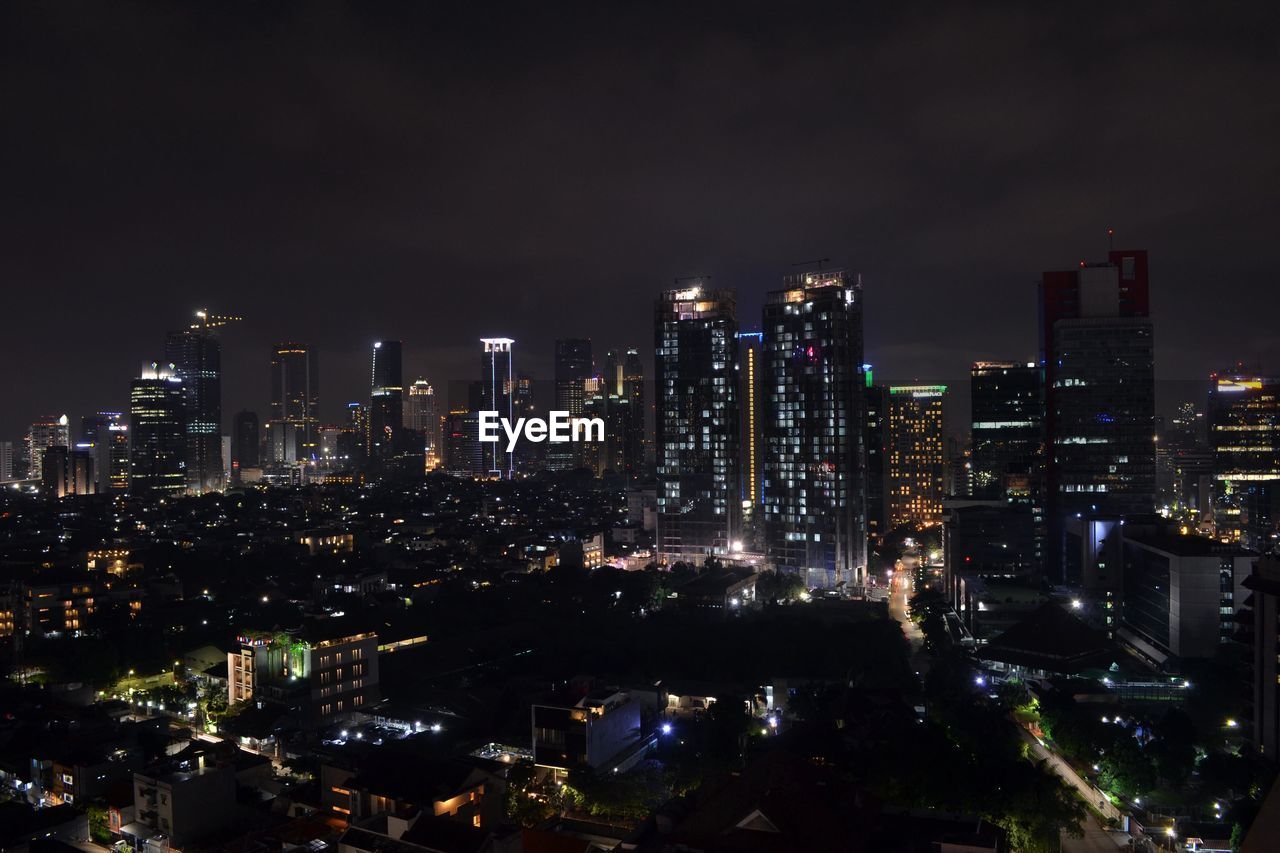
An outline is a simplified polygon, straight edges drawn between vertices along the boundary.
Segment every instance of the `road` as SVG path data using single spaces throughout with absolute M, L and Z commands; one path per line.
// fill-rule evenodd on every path
M 924 648 L 925 642 L 923 633 L 920 628 L 909 616 L 908 603 L 913 590 L 914 582 L 912 572 L 908 570 L 899 561 L 891 582 L 891 592 L 888 603 L 890 616 L 900 623 L 910 646 L 910 661 L 914 670 L 922 676 L 929 670 L 930 659 Z
M 1020 734 L 1037 760 L 1046 761 L 1049 768 L 1061 779 L 1076 791 L 1085 802 L 1090 804 L 1104 816 L 1120 822 L 1123 814 L 1108 800 L 1104 794 L 1083 778 L 1063 759 L 1054 752 L 1043 745 L 1029 732 L 1019 726 Z
M 1078 838 L 1063 833 L 1060 838 L 1062 853 L 1112 853 L 1125 848 L 1130 837 L 1127 833 L 1117 830 L 1108 830 L 1103 828 L 1092 813 L 1089 813 L 1082 824 L 1085 836 Z

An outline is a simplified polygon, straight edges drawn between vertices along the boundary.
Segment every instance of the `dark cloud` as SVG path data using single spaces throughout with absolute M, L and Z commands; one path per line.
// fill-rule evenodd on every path
M 761 297 L 795 261 L 826 255 L 865 274 L 868 354 L 885 377 L 956 380 L 974 358 L 1033 356 L 1038 272 L 1102 256 L 1108 225 L 1124 245 L 1150 248 L 1160 376 L 1187 380 L 1240 357 L 1280 369 L 1273 242 L 1280 226 L 1276 14 L 1269 5 L 1113 4 L 938 5 L 655 4 L 61 3 L 9 4 L 0 9 L 0 140 L 6 172 L 0 203 L 0 269 L 7 320 L 0 350 L 6 368 L 0 434 L 16 437 L 35 414 L 121 406 L 138 363 L 159 353 L 163 334 L 201 304 L 248 318 L 226 336 L 226 410 L 265 407 L 267 347 L 274 338 L 308 340 L 320 350 L 325 416 L 366 392 L 368 343 L 379 336 L 405 339 L 407 371 L 446 382 L 478 370 L 477 337 L 501 332 L 517 339 L 521 367 L 547 376 L 554 336 L 588 335 L 605 345 L 651 345 L 651 297 L 678 275 L 703 272 L 739 289 L 744 324 L 756 319 Z

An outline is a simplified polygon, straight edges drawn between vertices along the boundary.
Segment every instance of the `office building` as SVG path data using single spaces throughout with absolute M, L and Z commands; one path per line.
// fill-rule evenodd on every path
M 286 342 L 273 345 L 271 357 L 271 396 L 269 417 L 266 424 L 268 454 L 267 465 L 289 465 L 312 460 L 319 455 L 319 377 L 315 351 L 303 343 Z
M 515 417 L 515 376 L 513 366 L 513 338 L 484 338 L 481 368 L 482 397 L 478 411 L 491 411 L 514 423 Z M 506 451 L 505 442 L 483 443 L 482 449 L 486 473 L 490 476 L 510 479 L 514 471 L 514 454 Z
M 637 350 L 611 350 L 606 353 L 602 375 L 586 379 L 585 404 L 580 416 L 601 419 L 605 426 L 605 440 L 601 442 L 583 442 L 576 446 L 579 463 L 599 475 L 611 472 L 629 483 L 641 474 L 644 461 L 644 407 L 643 374 Z
M 779 570 L 801 575 L 809 587 L 846 590 L 864 585 L 867 561 L 866 488 L 862 441 L 864 425 L 863 324 L 862 287 L 859 279 L 843 271 L 819 271 L 786 276 L 783 289 L 767 294 L 763 314 L 763 350 L 766 394 L 764 409 L 764 528 L 768 558 Z
M 43 417 L 31 424 L 27 439 L 28 453 L 28 466 L 27 479 L 40 480 L 42 476 L 44 451 L 50 447 L 70 447 L 71 443 L 68 417 L 64 414 L 56 417 L 52 416 Z
M 131 386 L 130 409 L 129 492 L 136 494 L 153 493 L 178 494 L 187 489 L 186 465 L 187 401 L 181 380 L 173 371 L 172 366 L 152 363 Z
M 947 389 L 946 385 L 914 385 L 910 386 L 889 386 L 888 393 L 886 486 L 890 529 L 905 526 L 918 528 L 939 525 L 942 518 L 942 499 L 944 492 L 944 400 Z
M 41 488 L 44 493 L 59 498 L 75 495 L 91 495 L 97 492 L 94 474 L 94 454 L 91 445 L 82 444 L 73 449 L 57 445 L 46 448 L 42 456 Z
M 536 766 L 548 768 L 559 774 L 579 768 L 624 770 L 643 756 L 643 751 L 633 757 L 627 755 L 641 739 L 641 706 L 628 692 L 607 690 L 585 696 L 572 706 L 532 705 L 532 731 L 533 761 Z
M 350 632 L 335 618 L 331 627 L 324 620 L 295 635 L 281 632 L 246 632 L 238 638 L 240 649 L 228 653 L 228 704 L 252 700 L 299 701 L 310 723 L 315 726 L 329 725 L 371 708 L 379 699 L 378 638 L 375 632 Z
M 259 418 L 256 412 L 243 409 L 234 416 L 232 425 L 231 466 L 233 482 L 241 482 L 240 472 L 247 470 L 257 470 L 261 468 L 260 454 L 261 448 L 261 440 L 259 426 Z
M 658 501 L 656 548 L 659 562 L 671 563 L 681 561 L 702 564 L 707 556 L 729 554 L 738 540 L 741 503 L 739 478 L 740 442 L 738 383 L 738 345 L 735 294 L 729 290 L 708 290 L 700 280 L 690 286 L 662 293 L 655 305 L 656 438 Z
M 425 470 L 432 470 L 439 466 L 440 455 L 441 421 L 435 390 L 426 378 L 418 378 L 409 386 L 404 415 L 404 426 L 420 435 L 423 443 L 424 461 Z
M 1274 764 L 1280 755 L 1280 555 L 1264 555 L 1256 560 L 1251 573 L 1243 584 L 1250 594 L 1241 614 L 1241 640 L 1248 650 L 1250 693 L 1251 732 L 1253 744 L 1263 758 Z
M 482 475 L 485 471 L 484 455 L 481 443 L 478 439 L 479 429 L 479 417 L 475 410 L 468 406 L 458 405 L 453 407 L 445 418 L 442 434 L 444 468 L 447 473 L 457 476 L 470 478 Z
M 867 518 L 868 537 L 870 541 L 880 541 L 888 531 L 887 459 L 888 455 L 888 387 L 874 383 L 874 373 L 871 365 L 864 363 L 864 451 L 866 460 Z
M 1109 542 L 1104 548 L 1108 559 L 1119 558 L 1122 588 L 1121 625 L 1116 636 L 1155 667 L 1175 671 L 1180 661 L 1191 659 L 1212 660 L 1223 645 L 1231 642 L 1235 632 L 1235 616 L 1248 594 L 1244 585 L 1256 556 L 1235 546 L 1194 535 L 1184 535 L 1172 524 L 1129 520 L 1112 528 L 1108 538 L 1119 541 L 1119 554 Z
M 1280 379 L 1235 371 L 1212 375 L 1207 416 L 1209 439 L 1213 458 L 1214 522 L 1217 535 L 1260 551 L 1268 551 L 1276 543 L 1277 511 L 1280 501 Z
M 4 483 L 11 482 L 16 479 L 16 470 L 15 447 L 13 441 L 0 441 L 0 483 Z
M 587 383 L 594 375 L 591 339 L 557 339 L 555 343 L 554 378 L 554 410 L 568 412 L 571 417 L 582 417 L 586 411 L 587 393 Z M 584 450 L 571 442 L 546 446 L 547 465 L 552 470 L 570 470 L 586 463 Z
M 971 371 L 971 480 L 973 497 L 987 500 L 1008 498 L 1011 490 L 1021 491 L 1027 481 L 1038 482 L 1042 477 L 1043 457 L 1043 416 L 1041 371 L 1038 364 L 1001 361 L 974 362 Z
M 366 446 L 367 462 L 376 465 L 389 459 L 395 451 L 397 436 L 403 425 L 402 345 L 400 341 L 377 341 L 373 344 L 371 392 L 366 426 L 367 430 Z
M 225 489 L 225 473 L 222 460 L 221 369 L 221 346 L 216 333 L 224 325 L 239 318 L 210 315 L 204 309 L 196 312 L 196 321 L 189 328 L 169 333 L 165 343 L 165 362 L 173 366 L 173 374 L 180 381 L 185 401 L 185 471 L 188 489 L 196 494 Z
M 114 412 L 100 412 L 82 417 L 81 430 L 81 448 L 93 453 L 96 493 L 127 492 L 129 479 L 128 468 L 128 427 L 123 414 Z
M 1044 273 L 1040 286 L 1040 337 L 1046 419 L 1046 505 L 1048 537 L 1046 556 L 1051 581 L 1079 584 L 1080 578 L 1066 574 L 1065 554 L 1074 547 L 1066 541 L 1066 518 L 1075 516 L 1148 514 L 1155 508 L 1155 454 L 1153 333 L 1149 313 L 1148 261 L 1146 251 L 1111 251 L 1105 263 L 1080 265 L 1078 269 Z

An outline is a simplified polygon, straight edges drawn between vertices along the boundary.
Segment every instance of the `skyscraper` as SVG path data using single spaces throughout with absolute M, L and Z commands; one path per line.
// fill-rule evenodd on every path
M 1076 542 L 1068 543 L 1067 517 L 1105 515 L 1148 514 L 1155 509 L 1155 410 L 1152 324 L 1148 316 L 1149 296 L 1147 253 L 1139 250 L 1111 251 L 1106 262 L 1066 271 L 1044 273 L 1040 287 L 1040 327 L 1046 418 L 1046 515 L 1048 530 L 1047 564 L 1051 581 L 1081 583 L 1074 556 Z
M 221 348 L 216 331 L 228 323 L 241 318 L 212 315 L 203 309 L 196 312 L 197 321 L 188 328 L 170 333 L 165 340 L 165 361 L 173 366 L 175 375 L 181 382 L 185 397 L 186 473 L 188 489 L 197 493 L 222 490 L 225 486 L 222 456 L 221 378 Z
M 239 472 L 246 469 L 257 469 L 261 467 L 260 458 L 261 441 L 258 416 L 255 411 L 243 410 L 234 415 L 232 430 L 232 469 L 233 479 L 239 480 Z
M 940 524 L 942 515 L 942 499 L 944 492 L 944 400 L 947 389 L 946 385 L 917 385 L 913 386 L 889 386 L 888 413 L 887 483 L 890 529 L 906 525 L 919 528 Z
M 99 412 L 82 417 L 81 430 L 81 447 L 92 452 L 94 459 L 93 468 L 97 493 L 124 492 L 128 487 L 128 430 L 122 413 Z
M 586 384 L 593 375 L 592 345 L 590 339 L 557 339 L 555 343 L 554 382 L 554 410 L 568 412 L 571 417 L 579 417 L 585 413 L 587 396 Z M 568 443 L 549 444 L 546 449 L 547 465 L 552 470 L 570 470 L 586 462 L 585 458 L 576 445 Z
M 28 447 L 28 479 L 38 480 L 42 479 L 44 451 L 50 447 L 70 447 L 69 418 L 65 414 L 60 416 L 45 416 L 31 424 L 27 439 Z
M 366 448 L 369 462 L 376 464 L 387 459 L 394 453 L 397 434 L 402 429 L 403 413 L 402 348 L 401 341 L 380 341 L 373 344 L 370 407 L 368 413 Z
M 888 388 L 875 383 L 871 364 L 864 364 L 864 447 L 866 462 L 867 500 L 866 498 L 868 539 L 879 541 L 888 531 L 887 472 L 888 440 Z
M 662 293 L 655 304 L 655 354 L 657 482 L 657 558 L 664 562 L 683 561 L 701 563 L 706 556 L 730 554 L 738 540 L 741 502 L 739 479 L 738 347 L 735 293 L 730 290 L 707 290 L 701 280 L 690 286 Z
M 0 441 L 0 483 L 6 483 L 16 479 L 15 474 L 15 449 L 13 441 Z
M 439 466 L 441 433 L 441 419 L 435 390 L 427 379 L 419 378 L 409 386 L 407 402 L 404 415 L 404 426 L 421 434 L 424 447 L 424 465 L 426 470 L 432 470 Z
M 152 493 L 179 494 L 187 488 L 186 466 L 187 416 L 187 400 L 181 380 L 170 365 L 161 366 L 153 362 L 130 387 L 130 492 L 136 494 Z
M 309 460 L 318 455 L 319 403 L 319 379 L 315 353 L 305 344 L 286 342 L 277 344 L 272 348 L 271 363 L 271 391 L 270 414 L 267 424 L 269 462 L 273 464 L 288 464 Z
M 499 417 L 514 421 L 514 406 L 515 376 L 513 368 L 513 338 L 485 338 L 481 340 L 483 347 L 481 380 L 483 388 L 480 410 L 497 412 Z M 504 442 L 483 443 L 484 462 L 488 475 L 510 478 L 514 470 L 514 454 L 506 451 Z
M 1213 457 L 1214 498 L 1214 520 L 1218 536 L 1238 541 L 1259 551 L 1266 551 L 1274 544 L 1277 525 L 1277 506 L 1280 502 L 1280 379 L 1236 370 L 1212 375 L 1208 409 L 1208 428 Z
M 765 386 L 769 389 L 764 406 L 764 522 L 769 559 L 781 570 L 802 574 L 808 586 L 826 589 L 846 589 L 864 584 L 867 561 L 866 486 L 862 441 L 864 409 L 862 287 L 859 278 L 838 270 L 794 274 L 784 278 L 784 288 L 766 295 L 763 318 Z
M 1039 483 L 1043 464 L 1043 383 L 1039 364 L 1002 361 L 974 362 L 971 370 L 972 496 L 979 499 L 1005 499 L 1010 489 L 1022 490 L 1033 477 Z

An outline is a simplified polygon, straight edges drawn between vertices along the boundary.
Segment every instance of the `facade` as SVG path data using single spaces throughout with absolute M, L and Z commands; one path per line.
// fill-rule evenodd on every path
M 1214 519 L 1217 535 L 1261 551 L 1269 550 L 1276 540 L 1277 506 L 1280 502 L 1280 379 L 1236 372 L 1212 375 L 1207 420 L 1213 461 Z
M 639 743 L 641 738 L 640 706 L 627 692 L 607 691 L 603 693 L 588 695 L 572 706 L 533 705 L 532 709 L 533 759 L 535 765 L 561 771 L 584 767 L 599 770 L 615 762 L 631 747 Z
M 887 496 L 888 420 L 888 387 L 875 383 L 871 365 L 864 365 L 864 449 L 866 461 L 867 505 L 867 525 L 869 540 L 880 540 L 887 531 L 889 515 Z
M 401 341 L 377 341 L 373 344 L 370 404 L 367 413 L 365 440 L 365 454 L 367 461 L 375 464 L 389 459 L 395 451 L 396 438 L 403 425 L 403 397 L 402 346 Z
M 568 412 L 572 418 L 585 415 L 587 402 L 587 384 L 594 374 L 591 339 L 556 339 L 555 346 L 554 375 L 554 410 Z M 547 465 L 552 470 L 570 470 L 584 463 L 583 455 L 575 444 L 567 443 L 546 446 Z
M 741 501 L 739 479 L 740 444 L 738 382 L 738 348 L 735 294 L 729 290 L 711 291 L 698 284 L 662 293 L 655 305 L 655 357 L 657 477 L 658 493 L 656 551 L 659 562 L 687 561 L 701 564 L 706 556 L 730 554 L 739 535 Z
M 1280 754 L 1280 556 L 1266 555 L 1258 559 L 1244 585 L 1250 592 L 1247 606 L 1242 614 L 1242 639 L 1248 648 L 1250 664 L 1252 741 L 1263 758 L 1274 763 Z
M 1176 530 L 1163 525 L 1129 522 L 1112 528 L 1111 537 L 1118 538 L 1123 592 L 1120 629 L 1117 636 L 1154 665 L 1166 667 L 1187 659 L 1213 659 L 1222 645 L 1230 642 L 1235 631 L 1235 614 L 1247 595 L 1243 585 L 1256 556 L 1204 537 L 1179 534 Z M 1109 557 L 1114 560 L 1117 549 L 1109 547 Z
M 184 417 L 186 437 L 185 446 L 185 470 L 188 489 L 196 493 L 225 489 L 221 442 L 221 346 L 213 330 L 222 322 L 199 311 L 197 315 L 198 322 L 189 328 L 169 333 L 165 343 L 165 361 L 172 366 L 174 375 L 180 380 L 185 402 Z
M 16 479 L 16 464 L 14 443 L 10 441 L 0 441 L 0 483 L 5 483 L 10 482 Z
M 500 417 L 515 421 L 515 376 L 513 368 L 513 338 L 486 338 L 481 340 L 483 346 L 481 379 L 482 395 L 478 411 L 496 411 Z M 514 471 L 514 454 L 506 451 L 504 442 L 482 443 L 485 471 L 491 477 L 510 478 Z
M 216 835 L 230 823 L 236 811 L 236 784 L 235 769 L 230 763 L 221 763 L 202 754 L 185 760 L 175 759 L 148 771 L 135 773 L 133 778 L 135 822 L 123 826 L 121 832 L 138 849 L 156 849 L 181 848 Z
M 1036 363 L 974 362 L 971 372 L 972 433 L 972 496 L 981 499 L 1003 499 L 1029 479 L 1039 480 L 1043 462 L 1043 414 L 1041 369 Z
M 404 426 L 419 433 L 423 437 L 426 470 L 433 470 L 439 466 L 440 462 L 441 419 L 435 390 L 428 380 L 420 377 L 410 385 L 404 415 Z
M 228 653 L 228 701 L 232 704 L 258 698 L 300 703 L 305 716 L 317 727 L 347 719 L 352 713 L 369 709 L 379 700 L 378 661 L 378 642 L 376 633 L 365 632 L 332 637 L 318 633 L 304 638 L 281 632 L 248 632 L 239 637 L 241 649 Z
M 266 427 L 268 451 L 268 464 L 273 465 L 289 465 L 310 460 L 319 455 L 319 377 L 315 352 L 305 344 L 289 342 L 273 345 L 271 359 L 271 391 L 270 412 Z
M 186 409 L 187 403 L 181 379 L 174 374 L 171 367 L 152 363 L 131 386 L 130 407 L 129 491 L 136 494 L 147 493 L 179 494 L 187 488 L 186 464 L 188 456 L 186 451 L 187 429 Z
M 1046 416 L 1046 517 L 1048 532 L 1047 563 L 1051 580 L 1078 584 L 1079 578 L 1067 575 L 1065 563 L 1065 522 L 1068 517 L 1093 514 L 1118 515 L 1151 513 L 1155 506 L 1155 453 L 1153 332 L 1149 314 L 1147 252 L 1138 250 L 1111 251 L 1106 262 L 1066 271 L 1044 273 L 1040 286 L 1040 336 Z
M 867 562 L 866 492 L 863 445 L 864 405 L 862 288 L 860 280 L 842 270 L 794 274 L 784 279 L 784 289 L 767 294 L 764 308 L 763 351 L 766 389 L 764 412 L 764 532 L 768 558 L 778 570 L 800 574 L 810 588 L 833 589 L 864 585 Z
M 93 456 L 95 486 L 98 493 L 122 493 L 128 491 L 128 453 L 129 443 L 128 428 L 123 414 L 114 412 L 99 412 L 82 418 L 82 449 L 90 451 Z
M 917 385 L 913 386 L 890 386 L 888 391 L 886 487 L 890 529 L 904 526 L 925 527 L 940 524 L 942 519 L 942 500 L 944 492 L 944 400 L 947 389 L 945 385 Z
M 28 468 L 27 479 L 41 480 L 43 469 L 43 456 L 47 448 L 56 446 L 70 448 L 71 444 L 68 418 L 65 414 L 57 417 L 50 416 L 42 418 L 31 424 L 27 439 L 28 449 Z
M 42 460 L 41 488 L 44 492 L 59 498 L 75 495 L 91 495 L 97 493 L 97 487 L 94 469 L 94 454 L 91 446 L 81 445 L 75 449 L 59 446 L 46 447 Z
M 234 415 L 232 434 L 232 469 L 233 479 L 240 481 L 240 471 L 258 469 L 261 467 L 260 456 L 261 442 L 259 428 L 259 419 L 256 412 L 244 410 Z

